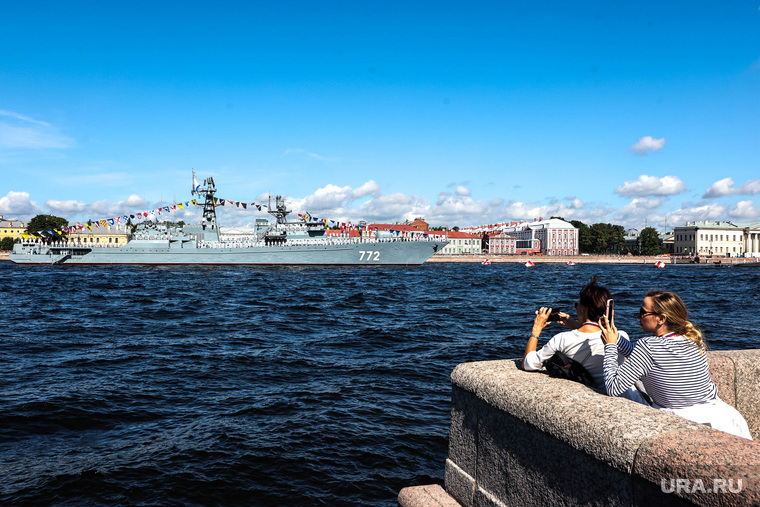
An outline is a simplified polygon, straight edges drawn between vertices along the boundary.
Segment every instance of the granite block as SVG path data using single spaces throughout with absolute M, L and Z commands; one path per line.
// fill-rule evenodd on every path
M 751 433 L 754 439 L 760 438 L 760 349 L 746 350 L 721 351 L 715 353 L 729 358 L 734 362 L 735 374 L 736 409 L 743 415 L 748 424 Z
M 520 369 L 520 359 L 460 364 L 452 373 L 452 422 L 449 438 L 449 458 L 446 463 L 446 489 L 464 507 L 519 505 L 760 505 L 760 444 L 714 430 L 709 427 L 620 398 L 608 397 L 577 383 L 550 377 L 542 372 L 527 372 Z M 754 436 L 760 431 L 760 350 L 708 352 L 710 372 L 721 399 L 735 406 L 745 417 Z
M 736 408 L 735 366 L 733 360 L 727 355 L 718 352 L 708 351 L 707 356 L 711 378 L 718 388 L 718 396 L 726 403 Z
M 474 507 L 474 493 L 476 489 L 475 479 L 460 468 L 452 460 L 447 459 L 445 463 L 445 481 L 446 491 L 457 501 L 464 507 Z
M 476 505 L 496 501 L 504 505 L 553 505 L 559 497 L 564 505 L 630 505 L 632 500 L 632 489 L 629 475 L 603 463 L 593 457 L 510 415 L 490 407 L 490 413 L 481 413 L 478 440 L 477 484 L 478 488 Z
M 707 431 L 684 431 L 652 438 L 643 444 L 637 454 L 632 474 L 659 488 L 663 495 L 682 498 L 697 505 L 760 505 L 760 444 L 716 430 Z M 651 494 L 651 486 L 649 491 L 643 491 L 642 495 Z M 634 483 L 637 487 L 644 485 L 638 481 Z
M 651 437 L 667 432 L 685 429 L 698 429 L 700 425 L 625 399 L 606 396 L 575 382 L 552 378 L 542 372 L 528 372 L 518 369 L 514 360 L 461 364 L 452 372 L 452 383 L 463 390 L 468 391 L 491 406 L 518 419 L 595 458 L 626 473 L 630 470 L 637 450 L 641 443 Z
M 402 489 L 398 496 L 398 502 L 401 507 L 462 507 L 439 485 L 425 485 L 423 486 L 409 487 Z
M 452 391 L 451 421 L 449 432 L 449 459 L 453 461 L 470 476 L 475 476 L 476 455 L 474 451 L 477 447 L 477 416 L 478 410 L 472 406 L 483 404 L 482 400 L 453 384 Z

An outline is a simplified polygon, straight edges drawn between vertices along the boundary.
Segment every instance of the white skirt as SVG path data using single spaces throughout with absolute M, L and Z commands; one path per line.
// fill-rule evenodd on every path
M 682 408 L 663 408 L 654 403 L 653 407 L 698 423 L 708 425 L 715 429 L 741 437 L 752 440 L 747 423 L 741 414 L 733 407 L 716 397 L 713 401 Z

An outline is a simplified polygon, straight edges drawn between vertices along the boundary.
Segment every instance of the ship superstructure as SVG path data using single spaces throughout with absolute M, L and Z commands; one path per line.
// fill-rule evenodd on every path
M 59 242 L 26 241 L 15 245 L 9 260 L 19 264 L 106 265 L 115 264 L 172 265 L 420 265 L 447 244 L 448 240 L 420 235 L 415 238 L 394 236 L 386 231 L 368 231 L 357 237 L 346 235 L 328 236 L 325 222 L 312 220 L 300 216 L 297 221 L 288 221 L 287 217 L 290 213 L 282 196 L 276 196 L 274 206 L 270 203 L 267 210 L 275 219 L 274 224 L 265 219 L 256 219 L 252 230 L 247 234 L 232 236 L 221 234 L 217 221 L 216 187 L 212 177 L 204 179 L 202 186 L 194 183 L 192 192 L 203 198 L 203 215 L 200 223 L 181 227 L 145 221 L 137 225 L 131 239 L 123 246 L 107 247 Z

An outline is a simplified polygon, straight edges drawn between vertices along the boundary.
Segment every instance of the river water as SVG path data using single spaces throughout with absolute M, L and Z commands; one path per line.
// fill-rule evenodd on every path
M 536 307 L 546 304 L 570 311 L 581 287 L 594 273 L 616 296 L 616 323 L 634 338 L 642 335 L 633 317 L 646 290 L 656 287 L 680 292 L 705 332 L 711 349 L 756 348 L 760 294 L 760 269 L 681 266 L 654 269 L 651 265 L 541 264 L 529 269 L 519 264 L 427 264 L 416 268 L 104 267 L 28 267 L 0 261 L 1 327 L 4 331 L 0 346 L 0 505 L 395 505 L 399 489 L 412 485 L 442 483 L 449 421 L 450 373 L 458 363 L 521 356 Z

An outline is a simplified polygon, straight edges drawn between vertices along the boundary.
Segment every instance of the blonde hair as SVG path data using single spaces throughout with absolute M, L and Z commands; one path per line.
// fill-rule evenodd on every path
M 653 312 L 666 318 L 667 323 L 670 330 L 684 336 L 696 344 L 697 344 L 701 352 L 705 353 L 707 346 L 702 331 L 688 320 L 688 310 L 684 302 L 677 294 L 668 291 L 652 290 L 647 293 L 647 297 L 651 298 L 652 304 Z

